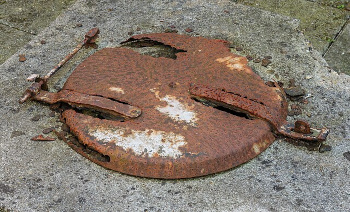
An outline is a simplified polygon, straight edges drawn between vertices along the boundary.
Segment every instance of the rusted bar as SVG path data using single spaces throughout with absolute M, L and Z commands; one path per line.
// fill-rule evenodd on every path
M 99 96 L 95 96 L 66 90 L 62 90 L 58 93 L 51 93 L 46 91 L 42 91 L 38 94 L 33 97 L 36 100 L 48 103 L 49 104 L 53 104 L 59 102 L 64 102 L 69 104 L 77 108 L 86 108 L 93 109 L 97 111 L 116 116 L 122 116 L 126 118 L 136 118 L 141 115 L 141 109 L 135 106 L 130 105 L 125 103 L 123 103 Z
M 207 101 L 215 105 L 224 107 L 234 111 L 241 112 L 246 114 L 250 117 L 260 118 L 270 123 L 271 127 L 276 131 L 284 120 L 279 114 L 281 112 L 277 110 L 279 109 L 274 110 L 268 107 L 263 103 L 255 100 L 249 99 L 246 97 L 230 92 L 228 92 L 223 89 L 213 88 L 209 86 L 203 85 L 198 85 L 191 83 L 189 90 L 191 97 L 196 99 L 200 101 Z
M 38 94 L 42 87 L 45 82 L 44 80 L 40 80 L 39 82 L 35 82 L 29 87 L 28 87 L 23 96 L 19 101 L 19 103 L 23 103 L 28 99 L 37 94 Z
M 268 122 L 276 134 L 295 139 L 310 141 L 324 141 L 329 133 L 329 130 L 326 128 L 320 129 L 322 130 L 313 129 L 314 132 L 319 131 L 318 135 L 311 134 L 311 129 L 308 123 L 301 121 L 297 121 L 293 124 L 289 124 L 279 115 L 280 111 L 269 108 L 263 103 L 252 100 L 238 94 L 227 92 L 223 89 L 214 88 L 204 85 L 196 85 L 191 83 L 189 90 L 191 97 L 203 102 L 208 102 L 212 105 L 221 106 L 229 109 L 234 111 L 246 113 L 249 117 L 254 118 L 259 118 L 264 120 Z
M 46 137 L 42 135 L 39 135 L 32 137 L 31 140 L 36 141 L 53 141 L 57 139 L 50 137 Z
M 52 69 L 42 78 L 45 80 L 46 80 L 59 70 L 64 64 L 68 61 L 83 47 L 84 43 L 81 43 L 77 45 L 74 50 L 70 53 L 62 60 Z
M 310 134 L 306 134 L 294 131 L 295 129 L 295 124 L 291 123 L 288 123 L 283 125 L 277 130 L 277 134 L 281 135 L 282 136 L 298 140 L 303 140 L 312 142 L 316 142 L 325 141 L 330 131 L 329 129 L 325 128 L 319 129 L 321 130 L 310 128 Z M 318 135 L 314 135 L 315 132 Z
M 31 85 L 25 92 L 22 97 L 19 101 L 21 104 L 33 96 L 35 96 L 41 89 L 46 90 L 47 90 L 47 80 L 55 73 L 80 50 L 83 46 L 88 45 L 94 44 L 97 38 L 98 38 L 99 30 L 98 28 L 94 28 L 90 30 L 90 31 L 86 33 L 83 41 L 76 46 L 74 50 L 70 53 L 62 60 L 52 69 L 43 77 L 41 78 L 38 76 L 35 77 L 39 77 L 35 79 L 29 78 L 27 79 L 31 80 L 35 80 L 36 82 Z
M 68 61 L 84 46 L 95 42 L 97 38 L 99 33 L 99 29 L 97 28 L 93 28 L 85 34 L 85 39 L 75 47 L 75 49 L 70 53 L 62 60 L 52 69 L 51 69 L 49 73 L 48 73 L 42 78 L 45 80 L 46 80 L 50 77 L 58 70 Z

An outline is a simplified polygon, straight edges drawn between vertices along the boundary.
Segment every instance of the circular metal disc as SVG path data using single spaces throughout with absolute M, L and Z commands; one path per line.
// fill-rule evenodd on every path
M 77 67 L 67 81 L 63 89 L 85 94 L 107 98 L 117 102 L 136 106 L 142 110 L 142 114 L 138 117 L 119 121 L 93 117 L 72 109 L 64 111 L 62 115 L 70 128 L 84 146 L 70 143 L 75 150 L 96 163 L 108 168 L 127 174 L 145 177 L 173 179 L 201 176 L 226 170 L 241 164 L 256 156 L 270 145 L 275 139 L 268 123 L 261 119 L 251 119 L 225 109 L 196 101 L 189 95 L 189 86 L 193 83 L 203 84 L 233 93 L 243 98 L 262 103 L 272 110 L 281 111 L 281 99 L 276 90 L 265 85 L 262 79 L 248 67 L 246 58 L 235 55 L 230 52 L 227 42 L 199 37 L 192 37 L 170 33 L 158 34 L 139 35 L 131 38 L 128 42 L 139 47 L 163 46 L 172 49 L 175 53 L 171 58 L 165 57 L 154 57 L 138 53 L 132 49 L 123 47 L 102 49 L 88 58 Z M 282 113 L 283 118 L 287 117 Z

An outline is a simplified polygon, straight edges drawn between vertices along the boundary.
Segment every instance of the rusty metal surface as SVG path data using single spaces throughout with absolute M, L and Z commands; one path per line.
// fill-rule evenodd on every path
M 301 121 L 299 120 L 295 122 L 295 124 L 294 131 L 298 133 L 309 134 L 311 133 L 311 129 L 309 124 L 303 121 Z
M 279 107 L 276 106 L 272 108 L 269 107 L 255 99 L 249 99 L 242 95 L 237 93 L 228 92 L 224 89 L 218 88 L 213 88 L 208 86 L 191 84 L 189 91 L 191 95 L 196 99 L 200 101 L 206 101 L 214 103 L 216 105 L 222 106 L 229 109 L 247 114 L 252 118 L 260 118 L 265 120 L 270 123 L 272 128 L 276 131 L 285 121 L 285 114 L 287 107 L 286 101 L 281 101 L 281 106 Z
M 55 138 L 47 137 L 46 137 L 42 135 L 38 135 L 31 138 L 32 141 L 52 141 L 57 140 Z
M 324 127 L 324 128 L 319 129 L 309 128 L 311 133 L 307 133 L 307 131 L 301 131 L 298 125 L 299 123 L 300 125 L 300 121 L 296 121 L 296 123 L 286 123 L 279 128 L 277 132 L 278 134 L 287 138 L 291 138 L 297 140 L 301 140 L 320 143 L 320 142 L 325 141 L 330 131 L 329 129 Z
M 137 35 L 122 43 L 121 47 L 103 49 L 90 56 L 76 68 L 66 82 L 62 90 L 57 93 L 47 92 L 47 80 L 58 68 L 72 57 L 82 46 L 95 44 L 99 31 L 97 27 L 87 33 L 83 42 L 56 67 L 44 77 L 32 76 L 28 79 L 36 81 L 28 88 L 20 102 L 22 103 L 29 98 L 51 104 L 62 103 L 62 119 L 77 138 L 72 137 L 67 139 L 64 132 L 55 132 L 60 139 L 66 142 L 80 154 L 105 167 L 128 174 L 147 177 L 173 179 L 201 176 L 229 169 L 250 160 L 269 146 L 275 139 L 275 135 L 313 142 L 317 144 L 325 140 L 329 132 L 327 128 L 319 130 L 311 128 L 307 123 L 300 121 L 290 124 L 286 122 L 288 107 L 284 90 L 277 82 L 266 83 L 247 66 L 247 59 L 231 53 L 227 41 L 165 33 L 141 35 Z
M 68 103 L 70 105 L 76 108 L 86 108 L 93 109 L 97 111 L 117 116 L 121 116 L 124 118 L 135 118 L 141 115 L 141 109 L 134 106 L 119 102 L 115 100 L 107 98 L 104 98 L 100 96 L 96 96 L 76 92 L 67 90 L 63 90 L 58 93 L 52 93 L 45 91 L 40 91 L 40 93 L 33 97 L 36 100 L 48 103 L 53 104 L 60 102 Z
M 95 53 L 78 66 L 66 82 L 61 92 L 73 91 L 77 93 L 92 96 L 98 96 L 105 99 L 113 99 L 141 109 L 143 113 L 136 118 L 120 122 L 111 120 L 97 118 L 84 114 L 72 109 L 64 111 L 62 115 L 67 124 L 83 145 L 69 143 L 76 151 L 93 161 L 105 167 L 128 174 L 139 176 L 170 179 L 200 176 L 226 170 L 246 162 L 268 147 L 275 139 L 269 123 L 262 119 L 251 119 L 239 116 L 224 110 L 195 101 L 190 93 L 191 83 L 206 85 L 239 95 L 244 99 L 265 106 L 264 112 L 275 114 L 279 117 L 276 121 L 285 120 L 287 114 L 285 101 L 276 87 L 269 87 L 248 67 L 246 58 L 230 53 L 227 41 L 219 40 L 212 40 L 200 37 L 192 37 L 175 34 L 150 34 L 132 37 L 128 42 L 141 41 L 152 46 L 154 42 L 170 46 L 177 49 L 176 58 L 154 57 L 140 54 L 129 48 L 105 48 Z M 109 160 L 102 160 L 87 153 L 84 148 L 95 151 Z M 257 107 L 256 112 L 261 113 Z
M 71 128 L 71 132 L 75 134 L 82 142 L 90 148 L 109 157 L 109 162 L 101 161 L 81 152 L 84 156 L 101 165 L 108 168 L 125 173 L 138 176 L 171 179 L 192 177 L 205 175 L 229 169 L 245 162 L 254 157 L 266 148 L 275 139 L 270 130 L 268 124 L 260 120 L 247 121 L 237 118 L 223 117 L 226 115 L 214 113 L 198 123 L 201 124 L 211 118 L 212 124 L 198 128 L 190 127 L 186 130 L 179 128 L 180 126 L 175 127 L 170 124 L 163 121 L 156 126 L 152 123 L 142 126 L 144 122 L 149 122 L 143 118 L 132 124 L 125 122 L 118 122 L 107 120 L 103 120 L 84 115 L 71 110 L 68 110 L 63 113 L 67 123 Z M 75 150 L 82 151 L 80 146 L 76 146 Z M 239 126 L 246 127 L 243 131 Z
M 270 125 L 272 130 L 278 135 L 290 138 L 315 142 L 320 142 L 325 140 L 328 135 L 329 131 L 326 127 L 320 130 L 310 128 L 309 124 L 303 121 L 299 120 L 292 124 L 288 123 L 285 119 L 285 113 L 287 110 L 288 105 L 283 99 L 283 90 L 280 88 L 281 106 L 272 108 L 265 105 L 265 104 L 254 99 L 249 99 L 246 97 L 236 93 L 228 92 L 224 89 L 214 88 L 204 85 L 196 85 L 191 83 L 189 91 L 193 98 L 206 104 L 210 104 L 214 106 L 218 106 L 246 114 L 250 118 L 259 118 L 267 121 Z
M 84 37 L 84 40 L 76 46 L 72 52 L 70 53 L 62 60 L 52 69 L 43 77 L 41 77 L 38 75 L 32 75 L 27 78 L 28 81 L 35 81 L 32 85 L 28 87 L 19 101 L 21 104 L 28 100 L 30 98 L 36 95 L 41 91 L 39 90 L 46 90 L 48 89 L 47 84 L 48 79 L 55 73 L 68 61 L 84 46 L 88 47 L 91 46 L 95 46 L 95 42 L 98 37 L 100 32 L 98 28 L 93 28 L 87 32 Z

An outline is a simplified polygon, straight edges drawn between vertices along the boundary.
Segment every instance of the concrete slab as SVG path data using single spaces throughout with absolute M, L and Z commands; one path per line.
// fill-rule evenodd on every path
M 34 36 L 25 32 L 3 25 L 2 26 L 0 22 L 0 35 L 3 39 L 0 40 L 0 44 L 1 48 L 0 49 L 0 64 L 2 63 L 11 56 L 15 53 L 22 47 L 30 41 Z
M 319 52 L 311 50 L 309 44 L 302 33 L 298 31 L 299 22 L 294 19 L 234 3 L 228 0 L 210 1 L 199 1 L 195 0 L 183 2 L 173 1 L 101 1 L 79 0 L 24 47 L 0 66 L 0 90 L 1 140 L 0 205 L 4 208 L 20 211 L 198 211 L 346 211 L 350 209 L 349 160 L 343 156 L 344 152 L 350 151 L 350 76 L 343 74 L 339 74 L 329 68 Z M 173 24 L 183 35 L 188 27 L 194 30 L 190 35 L 224 39 L 243 49 L 240 53 L 255 57 L 271 56 L 272 63 L 266 67 L 251 62 L 254 70 L 266 80 L 278 79 L 286 83 L 292 78 L 309 93 L 308 104 L 301 105 L 304 113 L 296 117 L 289 117 L 290 122 L 297 118 L 308 120 L 313 126 L 328 126 L 332 131 L 326 143 L 333 147 L 332 151 L 324 153 L 311 152 L 302 147 L 296 147 L 280 139 L 258 157 L 240 167 L 221 173 L 201 178 L 184 180 L 159 180 L 139 178 L 125 175 L 105 169 L 83 158 L 72 150 L 63 141 L 45 142 L 34 142 L 29 139 L 40 133 L 45 128 L 58 125 L 56 117 L 50 117 L 48 107 L 34 102 L 19 105 L 17 101 L 28 84 L 24 78 L 33 73 L 45 73 L 51 68 L 72 49 L 88 29 L 98 26 L 101 30 L 99 48 L 114 46 L 127 39 L 131 31 L 135 33 L 162 32 Z M 84 50 L 51 81 L 51 87 L 63 84 L 59 76 L 65 77 L 85 57 L 95 50 Z M 27 54 L 27 60 L 22 63 L 18 62 L 18 53 Z M 35 115 L 41 115 L 39 121 L 30 121 Z M 82 23 L 82 28 L 73 28 L 77 23 Z M 39 44 L 42 39 L 47 41 L 45 45 Z
M 20 48 L 30 41 L 40 30 L 49 25 L 61 12 L 63 10 L 69 6 L 75 0 L 55 0 L 51 1 L 39 0 L 5 0 L 0 2 L 0 35 L 1 39 L 0 44 L 0 64 L 2 63 L 12 55 Z
M 338 9 L 337 6 L 343 5 L 341 1 L 336 2 L 317 0 L 318 1 L 298 0 L 294 1 L 282 0 L 273 0 L 269 1 L 255 0 L 237 0 L 236 2 L 270 11 L 279 14 L 295 18 L 300 20 L 300 30 L 303 31 L 307 38 L 308 38 L 315 49 L 321 52 L 325 51 L 335 36 L 347 20 L 348 11 L 342 9 Z
M 324 56 L 330 66 L 335 70 L 350 75 L 350 24 L 350 20 L 341 33 L 340 33 L 338 38 L 337 39 L 329 49 L 325 55 L 326 56 Z

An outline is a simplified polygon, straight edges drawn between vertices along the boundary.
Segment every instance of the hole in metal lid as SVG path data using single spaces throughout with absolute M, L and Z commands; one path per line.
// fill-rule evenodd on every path
M 178 49 L 160 42 L 153 40 L 145 38 L 144 38 L 142 39 L 129 40 L 121 43 L 121 47 L 126 47 L 131 49 L 143 55 L 147 55 L 151 56 L 155 58 L 163 57 L 172 59 L 176 59 L 177 57 L 176 53 L 183 52 L 188 52 L 182 49 Z

